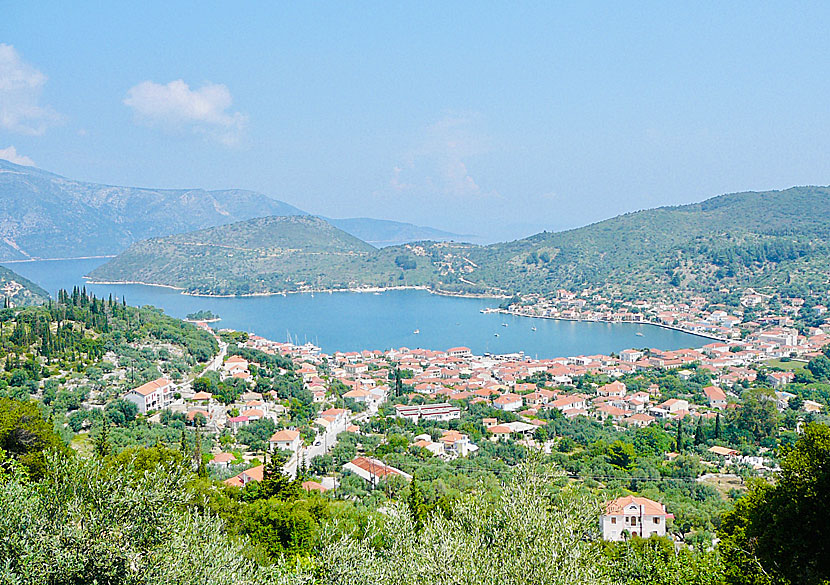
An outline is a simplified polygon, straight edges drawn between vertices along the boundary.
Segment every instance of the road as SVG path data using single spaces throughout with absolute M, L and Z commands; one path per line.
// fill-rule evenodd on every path
M 286 473 L 293 477 L 296 477 L 298 461 L 301 456 L 304 460 L 308 468 L 312 459 L 317 456 L 327 453 L 337 442 L 337 436 L 347 428 L 352 423 L 351 419 L 347 419 L 336 424 L 333 423 L 323 434 L 317 436 L 313 445 L 308 447 L 301 447 L 300 452 L 289 460 L 283 468 Z

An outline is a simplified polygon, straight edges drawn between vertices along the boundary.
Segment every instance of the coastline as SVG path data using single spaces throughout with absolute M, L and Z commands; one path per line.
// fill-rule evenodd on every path
M 0 263 L 4 264 L 17 263 L 29 263 L 53 261 L 87 260 L 96 259 L 114 258 L 117 256 L 113 254 L 114 255 L 101 255 L 85 256 L 73 257 L 51 258 L 32 258 L 12 260 L 0 260 Z
M 290 290 L 275 292 L 260 292 L 241 294 L 216 294 L 193 292 L 188 291 L 183 287 L 140 281 L 117 280 L 113 281 L 105 280 L 94 280 L 84 275 L 85 280 L 90 284 L 97 285 L 139 285 L 164 288 L 181 291 L 181 295 L 208 298 L 237 298 L 283 296 L 291 294 L 309 294 L 358 293 L 362 294 L 404 290 L 422 290 L 434 295 L 463 298 L 503 299 L 510 297 L 506 295 L 444 291 L 424 285 L 407 285 L 383 287 L 382 286 L 354 287 L 338 289 L 319 288 L 299 290 Z
M 659 322 L 646 320 L 640 321 L 629 321 L 602 319 L 585 319 L 537 315 L 529 315 L 510 311 L 505 309 L 497 308 L 491 308 L 486 311 L 490 313 L 497 313 L 520 317 L 563 321 L 584 322 L 590 322 L 614 324 L 650 325 L 680 332 L 712 340 L 728 343 L 730 339 L 722 337 L 709 333 L 702 333 Z
M 224 295 L 189 292 L 181 287 L 138 281 L 97 281 L 84 277 L 90 284 L 107 285 L 139 285 L 164 288 L 180 291 L 181 295 L 206 298 L 240 298 L 282 296 L 286 296 L 290 294 L 311 294 L 358 293 L 362 294 L 404 290 L 420 290 L 440 296 L 463 298 L 488 299 L 498 299 L 511 298 L 507 295 L 464 293 L 458 293 L 436 289 L 423 285 L 407 285 L 388 287 L 354 287 L 343 289 L 315 289 L 274 292 L 261 292 L 238 295 Z M 606 323 L 615 324 L 650 325 L 720 342 L 729 342 L 729 339 L 709 333 L 698 332 L 667 324 L 654 321 L 620 321 L 605 319 L 586 319 L 522 314 L 499 308 L 488 308 L 487 312 L 504 314 L 519 317 L 565 321 Z

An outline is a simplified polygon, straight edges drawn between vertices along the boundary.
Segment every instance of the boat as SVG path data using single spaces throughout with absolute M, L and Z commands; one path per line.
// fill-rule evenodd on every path
M 533 332 L 534 331 L 537 331 L 537 329 L 535 326 L 531 328 Z
M 500 324 L 504 327 L 508 327 L 508 325 L 509 324 L 505 323 Z
M 636 332 L 636 335 L 639 336 L 643 336 L 645 335 L 641 332 Z
M 421 332 L 419 331 L 421 330 L 417 329 L 413 331 L 413 334 L 418 334 Z
M 499 337 L 499 334 L 497 333 L 494 334 L 495 337 Z

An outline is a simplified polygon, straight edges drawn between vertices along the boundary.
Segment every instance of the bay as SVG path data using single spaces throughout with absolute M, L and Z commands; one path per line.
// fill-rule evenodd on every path
M 132 305 L 153 305 L 180 319 L 199 310 L 210 310 L 222 318 L 213 326 L 244 330 L 276 341 L 312 342 L 326 353 L 407 347 L 444 350 L 456 346 L 467 346 L 476 354 L 501 354 L 522 352 L 536 359 L 617 352 L 623 349 L 648 347 L 666 350 L 701 346 L 711 341 L 707 338 L 646 324 L 575 322 L 480 313 L 482 309 L 497 305 L 497 300 L 447 297 L 419 290 L 387 291 L 379 294 L 346 292 L 225 298 L 193 297 L 168 288 L 142 285 L 101 285 L 87 283 L 83 277 L 107 259 L 57 260 L 6 263 L 7 267 L 42 286 L 53 295 L 61 288 L 84 286 L 99 297 L 115 296 Z

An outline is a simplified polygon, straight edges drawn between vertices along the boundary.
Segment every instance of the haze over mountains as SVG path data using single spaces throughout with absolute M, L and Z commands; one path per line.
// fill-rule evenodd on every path
M 0 261 L 34 258 L 52 258 L 109 255 L 123 251 L 132 243 L 149 238 L 174 234 L 260 217 L 273 216 L 306 215 L 305 211 L 261 193 L 246 190 L 152 189 L 103 185 L 69 179 L 32 167 L 19 165 L 0 159 Z M 409 224 L 365 219 L 351 220 L 335 220 L 348 231 L 353 229 L 366 237 L 376 234 L 376 245 L 384 245 L 381 240 L 397 243 L 414 238 L 452 238 L 456 235 Z
M 173 238 L 162 238 L 133 245 L 127 252 L 94 271 L 92 277 L 104 280 L 137 281 L 169 285 L 204 294 L 263 293 L 314 289 L 417 285 L 444 292 L 506 294 L 552 292 L 560 288 L 612 286 L 644 297 L 661 291 L 710 292 L 733 287 L 763 286 L 826 288 L 830 266 L 830 189 L 823 187 L 801 187 L 780 191 L 723 195 L 695 204 L 630 213 L 577 229 L 556 233 L 544 233 L 512 242 L 483 246 L 442 242 L 419 242 L 377 249 L 344 245 L 336 254 L 318 248 L 330 239 L 342 241 L 344 233 L 323 222 L 304 222 L 302 237 L 286 237 L 291 221 L 243 221 L 227 229 L 213 229 Z M 283 248 L 270 245 L 274 241 L 294 242 Z

